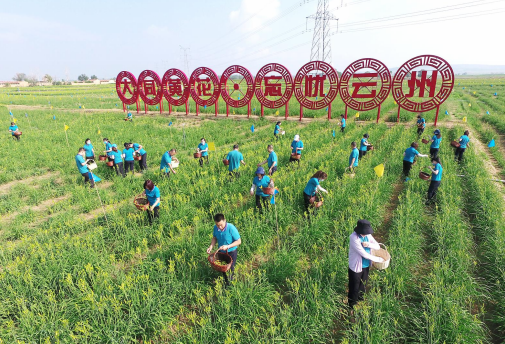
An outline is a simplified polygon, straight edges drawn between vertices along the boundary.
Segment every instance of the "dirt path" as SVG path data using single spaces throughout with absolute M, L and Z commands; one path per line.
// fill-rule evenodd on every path
M 20 180 L 15 180 L 4 184 L 0 184 L 0 195 L 7 194 L 14 185 L 21 184 L 31 184 L 39 181 L 48 179 L 59 174 L 59 173 L 60 172 L 57 171 L 53 172 L 49 172 L 43 175 L 30 177 Z

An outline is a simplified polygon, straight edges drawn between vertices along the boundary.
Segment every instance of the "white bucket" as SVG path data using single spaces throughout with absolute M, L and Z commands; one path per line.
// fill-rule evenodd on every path
M 386 246 L 384 244 L 380 243 L 378 244 L 381 245 L 385 248 L 382 248 L 378 250 L 371 250 L 371 254 L 375 256 L 383 258 L 385 260 L 382 262 L 373 262 L 373 266 L 378 270 L 382 270 L 386 269 L 389 265 L 391 258 Z

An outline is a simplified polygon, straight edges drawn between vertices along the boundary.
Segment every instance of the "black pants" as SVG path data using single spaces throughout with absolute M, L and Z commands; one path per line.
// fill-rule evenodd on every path
M 204 162 L 204 159 L 207 161 L 204 163 L 209 164 L 209 156 L 207 155 L 208 156 L 203 156 L 199 158 L 199 162 L 200 166 L 203 166 Z
M 312 196 L 309 195 L 304 192 L 303 191 L 304 205 L 306 210 L 308 211 L 311 205 L 310 200 Z M 319 199 L 317 195 L 316 196 L 315 201 L 318 202 L 319 202 Z
M 114 165 L 116 172 L 117 175 L 121 175 L 120 174 L 124 177 L 126 176 L 125 173 L 123 166 L 123 162 L 119 162 L 121 163 L 115 163 Z
M 363 296 L 365 292 L 366 284 L 368 280 L 369 274 L 369 267 L 362 269 L 362 272 L 355 272 L 348 268 L 348 276 L 349 282 L 348 289 L 348 304 L 351 309 L 356 305 L 358 301 L 363 300 Z
M 147 157 L 147 153 L 145 153 L 141 156 L 141 160 L 139 162 L 139 166 L 141 171 L 142 171 L 147 169 L 147 165 L 146 161 Z
M 13 137 L 14 138 L 19 141 L 20 139 L 20 135 L 12 135 Z
M 237 258 L 237 253 L 238 249 L 235 250 L 227 253 L 231 256 L 231 257 L 233 261 L 231 267 L 229 271 L 230 272 L 230 276 L 228 277 L 226 272 L 224 272 L 222 273 L 226 284 L 229 284 L 230 281 L 233 281 L 234 274 L 234 270 Z
M 417 130 L 417 134 L 420 135 L 424 132 L 424 128 L 418 128 Z
M 434 158 L 438 157 L 439 148 L 430 148 L 430 155 L 431 159 L 435 159 Z
M 128 172 L 128 171 L 132 171 L 133 174 L 134 172 L 134 160 L 130 161 L 126 161 L 124 162 L 125 166 L 125 174 L 129 173 Z
M 162 177 L 170 178 L 171 171 L 170 169 L 167 171 L 162 170 Z
M 277 165 L 275 166 L 271 169 L 271 172 L 269 172 L 269 176 L 272 176 L 277 170 Z
M 263 207 L 267 209 L 268 209 L 269 199 L 269 197 L 267 196 L 261 196 L 256 194 L 255 196 L 256 204 L 256 205 L 261 215 L 263 211 Z
M 455 154 L 455 159 L 459 160 L 457 161 L 462 161 L 464 152 L 465 152 L 466 148 L 464 148 L 458 147 L 457 149 L 456 147 Z
M 409 176 L 411 168 L 412 168 L 413 163 L 409 161 L 403 160 L 403 174 L 407 177 Z
M 275 139 L 278 140 L 279 138 L 278 134 L 274 134 Z
M 440 185 L 441 181 L 433 181 L 433 179 L 430 183 L 428 191 L 428 200 L 430 200 L 435 197 L 438 189 Z
M 340 130 L 343 134 L 345 130 L 345 127 L 341 127 L 341 130 Z
M 92 156 L 86 156 L 86 160 L 87 159 L 95 160 L 95 156 L 94 155 Z
M 229 176 L 233 177 L 238 178 L 240 177 L 240 173 L 237 171 L 229 171 Z
M 108 161 L 110 162 L 110 161 L 114 162 L 114 158 L 108 157 Z M 114 168 L 115 163 L 114 165 L 109 168 Z
M 289 162 L 296 162 L 294 161 L 298 162 L 299 165 L 301 159 L 294 159 L 291 155 Z
M 367 151 L 365 151 L 359 150 L 359 159 L 360 159 L 366 155 Z
M 87 171 L 86 173 L 82 173 L 80 174 L 84 177 L 85 183 L 90 183 L 90 187 L 93 188 L 94 186 L 94 180 L 92 180 L 89 178 L 89 174 Z
M 153 219 L 158 219 L 159 217 L 159 206 L 156 206 L 153 211 L 149 210 L 148 208 L 147 213 L 148 220 L 150 225 L 152 225 L 153 221 Z

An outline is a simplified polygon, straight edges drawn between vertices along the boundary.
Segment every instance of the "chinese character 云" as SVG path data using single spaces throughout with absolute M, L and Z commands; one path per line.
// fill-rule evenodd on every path
M 144 84 L 144 90 L 146 95 L 156 95 L 156 90 L 154 80 L 144 80 L 143 86 Z
M 182 96 L 182 84 L 180 79 L 169 79 L 168 82 L 168 86 L 169 94 L 171 95 L 175 95 Z
M 197 88 L 197 92 L 198 96 L 211 96 L 210 90 L 212 85 L 208 82 L 210 82 L 210 78 L 202 78 L 204 79 L 197 78 L 196 80 L 198 84 Z
M 125 78 L 125 79 L 122 80 L 121 83 L 122 84 L 124 85 L 122 91 L 123 95 L 127 93 L 126 92 L 127 90 L 130 94 L 134 94 L 133 93 L 130 87 L 131 81 Z
M 282 79 L 282 76 L 270 76 L 264 78 L 265 80 L 265 91 L 264 95 L 267 96 L 282 96 L 281 85 L 280 83 L 269 83 L 270 80 L 278 80 Z
M 318 97 L 316 96 L 323 97 L 324 95 L 323 91 L 324 85 L 324 80 L 326 79 L 326 75 L 317 75 L 315 76 L 311 75 L 307 75 L 305 78 L 305 96 L 312 97 Z M 312 92 L 313 86 L 313 82 L 315 83 L 314 88 L 314 92 Z
M 419 81 L 417 78 L 417 72 L 415 71 L 411 73 L 411 78 L 408 82 L 409 92 L 406 96 L 408 98 L 413 97 L 416 87 L 419 87 L 419 97 L 424 97 L 426 87 L 430 88 L 429 89 L 429 98 L 434 97 L 435 93 L 437 77 L 438 71 L 434 70 L 436 71 L 432 71 L 431 78 L 427 78 L 427 71 L 421 71 L 421 78 Z
M 378 75 L 378 73 L 354 73 L 352 78 L 358 78 L 360 81 L 358 82 L 353 82 L 352 85 L 354 88 L 352 95 L 352 98 L 375 98 L 376 94 L 376 90 L 374 89 L 370 91 L 367 87 L 376 87 L 377 85 L 377 81 L 371 81 L 372 78 L 376 78 Z M 359 90 L 360 91 L 362 87 L 366 88 L 371 92 L 367 94 L 359 94 Z M 361 78 L 371 78 L 367 81 L 362 81 L 361 82 Z

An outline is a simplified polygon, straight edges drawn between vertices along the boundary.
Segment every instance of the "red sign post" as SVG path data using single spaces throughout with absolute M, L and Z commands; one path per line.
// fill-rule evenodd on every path
M 196 68 L 191 75 L 189 82 L 191 96 L 197 105 L 196 106 L 196 113 L 198 116 L 199 110 L 199 106 L 206 106 L 215 105 L 215 113 L 218 114 L 218 102 L 220 91 L 220 87 L 219 80 L 216 74 L 212 69 L 205 67 Z M 210 97 L 206 99 L 200 97 Z
M 270 63 L 262 67 L 258 72 L 255 78 L 254 84 L 255 94 L 261 105 L 261 116 L 264 116 L 264 107 L 271 108 L 271 109 L 280 107 L 285 105 L 285 118 L 288 118 L 288 102 L 293 93 L 293 79 L 288 69 L 282 65 L 274 63 Z M 284 92 L 282 92 L 282 86 L 281 79 L 284 83 Z M 271 75 L 274 73 L 279 74 L 280 75 Z M 266 97 L 273 97 L 273 100 Z
M 163 94 L 165 98 L 169 104 L 169 113 L 171 113 L 171 106 L 180 106 L 185 103 L 186 116 L 188 113 L 188 103 L 190 91 L 188 80 L 186 74 L 182 71 L 178 69 L 169 69 L 164 73 L 162 80 L 162 86 Z
M 237 65 L 232 65 L 225 70 L 222 75 L 220 81 L 221 96 L 226 104 L 226 108 L 227 116 L 229 116 L 229 106 L 236 108 L 244 106 L 247 104 L 248 108 L 248 118 L 251 112 L 251 101 L 254 95 L 254 80 L 250 72 L 244 67 Z M 243 78 L 238 83 L 231 77 L 234 75 L 239 75 Z M 242 92 L 241 85 L 244 80 L 246 89 L 245 93 Z M 227 85 L 228 81 L 232 82 L 231 93 Z M 234 93 L 237 93 L 237 100 L 232 97 Z M 241 93 L 242 99 L 240 96 Z
M 147 106 L 160 104 L 160 114 L 163 110 L 163 92 L 162 88 L 161 81 L 157 73 L 151 70 L 145 70 L 139 75 L 138 84 L 139 94 L 140 98 L 144 101 L 145 109 L 145 113 L 147 113 Z M 154 96 L 150 99 L 149 96 Z
M 123 111 L 126 112 L 126 105 L 131 105 L 136 103 L 137 107 L 137 114 L 139 109 L 138 101 L 139 93 L 137 80 L 133 74 L 127 71 L 121 71 L 118 75 L 116 79 L 116 90 L 119 97 L 123 104 Z M 126 95 L 128 94 L 132 95 L 129 97 Z

